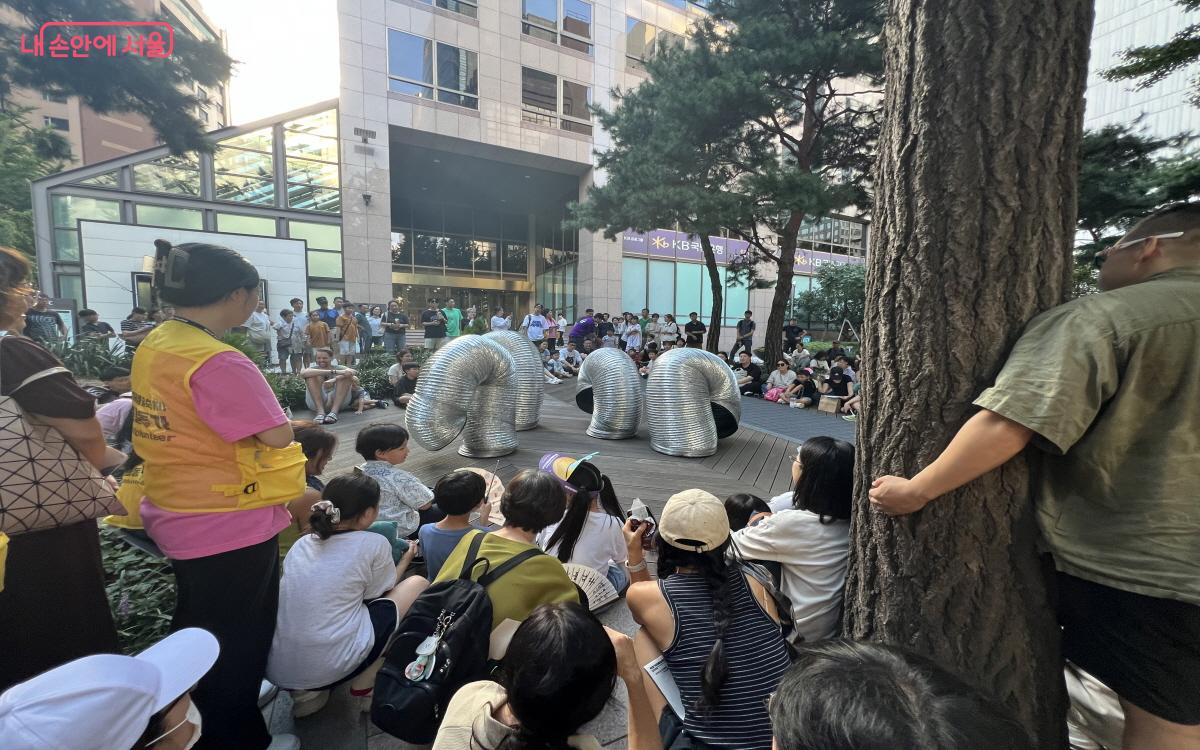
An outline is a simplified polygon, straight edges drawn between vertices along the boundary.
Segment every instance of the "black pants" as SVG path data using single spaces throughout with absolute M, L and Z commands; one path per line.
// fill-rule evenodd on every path
M 736 355 L 740 349 L 743 349 L 753 356 L 752 343 L 752 337 L 748 337 L 746 338 L 739 338 L 735 343 L 734 347 L 730 350 L 729 357 L 731 361 L 734 360 Z
M 171 631 L 197 626 L 211 632 L 220 642 L 220 654 L 212 669 L 203 677 L 191 695 L 203 715 L 203 731 L 197 749 L 260 750 L 270 744 L 271 738 L 258 706 L 258 698 L 275 629 L 278 605 L 280 568 L 277 537 L 253 546 L 197 559 L 172 561 L 178 589 L 178 596 Z

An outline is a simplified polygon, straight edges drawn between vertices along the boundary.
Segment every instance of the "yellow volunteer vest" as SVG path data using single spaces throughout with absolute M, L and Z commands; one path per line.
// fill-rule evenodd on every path
M 104 518 L 103 522 L 108 525 L 120 528 L 138 530 L 143 529 L 143 524 L 140 514 L 140 502 L 144 494 L 144 464 L 140 464 L 124 474 L 116 494 L 118 500 L 126 511 L 125 515 L 112 514 Z
M 283 449 L 270 449 L 251 437 L 230 444 L 213 431 L 197 413 L 190 385 L 192 374 L 215 354 L 238 351 L 190 324 L 169 320 L 155 328 L 139 346 L 131 367 L 134 408 L 133 447 L 144 460 L 142 478 L 145 496 L 157 506 L 175 512 L 218 512 L 237 511 L 283 504 L 302 496 L 305 486 L 304 467 L 306 460 L 298 442 Z

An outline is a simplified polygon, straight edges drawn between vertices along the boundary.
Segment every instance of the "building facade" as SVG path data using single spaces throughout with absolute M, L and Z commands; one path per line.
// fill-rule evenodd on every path
M 1152 135 L 1168 138 L 1185 132 L 1200 133 L 1200 110 L 1190 102 L 1194 91 L 1193 81 L 1200 72 L 1200 65 L 1176 71 L 1160 82 L 1143 90 L 1136 90 L 1134 81 L 1107 81 L 1101 76 L 1104 71 L 1121 62 L 1120 52 L 1133 47 L 1160 44 L 1169 40 L 1181 29 L 1200 22 L 1200 12 L 1186 12 L 1175 0 L 1097 0 L 1095 22 L 1092 39 L 1085 119 L 1085 128 L 1093 129 L 1112 124 L 1130 125 L 1141 118 L 1141 124 Z
M 138 114 L 119 112 L 100 114 L 83 104 L 78 97 L 64 95 L 51 90 L 18 89 L 11 94 L 14 105 L 30 108 L 29 121 L 32 125 L 49 127 L 59 132 L 70 144 L 74 165 L 87 165 L 133 153 L 156 146 L 158 137 L 145 118 Z M 170 22 L 176 33 L 187 33 L 198 39 L 226 44 L 224 33 L 205 14 L 199 0 L 126 0 L 139 15 L 148 18 L 160 18 Z M 211 88 L 192 82 L 192 92 L 197 100 L 194 113 L 207 129 L 221 129 L 230 123 L 228 80 Z

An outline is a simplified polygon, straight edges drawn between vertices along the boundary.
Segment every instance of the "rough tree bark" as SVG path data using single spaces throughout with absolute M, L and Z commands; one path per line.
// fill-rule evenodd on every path
M 873 478 L 886 474 L 910 476 L 931 462 L 974 409 L 970 403 L 992 380 L 1024 324 L 1034 315 L 1065 300 L 1070 290 L 1080 136 L 1093 0 L 889 0 L 884 123 L 877 164 L 864 331 L 865 411 L 859 422 L 856 511 L 846 597 L 846 631 L 851 637 L 896 643 L 926 653 L 1014 707 L 1042 749 L 1065 747 L 1064 700 L 1057 630 L 1043 585 L 1025 461 L 1020 458 L 909 517 L 892 520 L 871 512 L 866 493 Z
M 714 252 L 708 231 L 701 231 L 699 234 L 712 294 L 711 314 L 704 348 L 711 353 L 715 354 L 719 351 L 721 326 L 723 315 L 723 289 Z M 677 311 L 677 317 L 683 315 L 683 311 Z
M 793 211 L 779 236 L 778 260 L 775 265 L 777 275 L 764 337 L 765 354 L 762 359 L 766 362 L 776 362 L 783 354 L 782 330 L 788 306 L 791 299 L 794 275 L 794 266 L 799 229 L 805 217 L 804 211 Z

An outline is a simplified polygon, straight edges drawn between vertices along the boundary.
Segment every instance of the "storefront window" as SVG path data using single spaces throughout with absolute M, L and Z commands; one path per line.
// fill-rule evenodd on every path
M 133 166 L 134 188 L 139 191 L 167 193 L 194 196 L 200 195 L 200 178 L 198 157 L 194 154 L 171 155 Z
M 184 229 L 203 230 L 203 212 L 198 209 L 191 209 L 143 204 L 137 204 L 135 208 L 136 222 L 141 225 L 149 225 Z
M 51 200 L 51 211 L 55 234 L 54 260 L 78 262 L 80 258 L 77 225 L 78 220 L 90 220 L 114 222 L 120 222 L 120 202 L 73 195 L 52 195 Z

